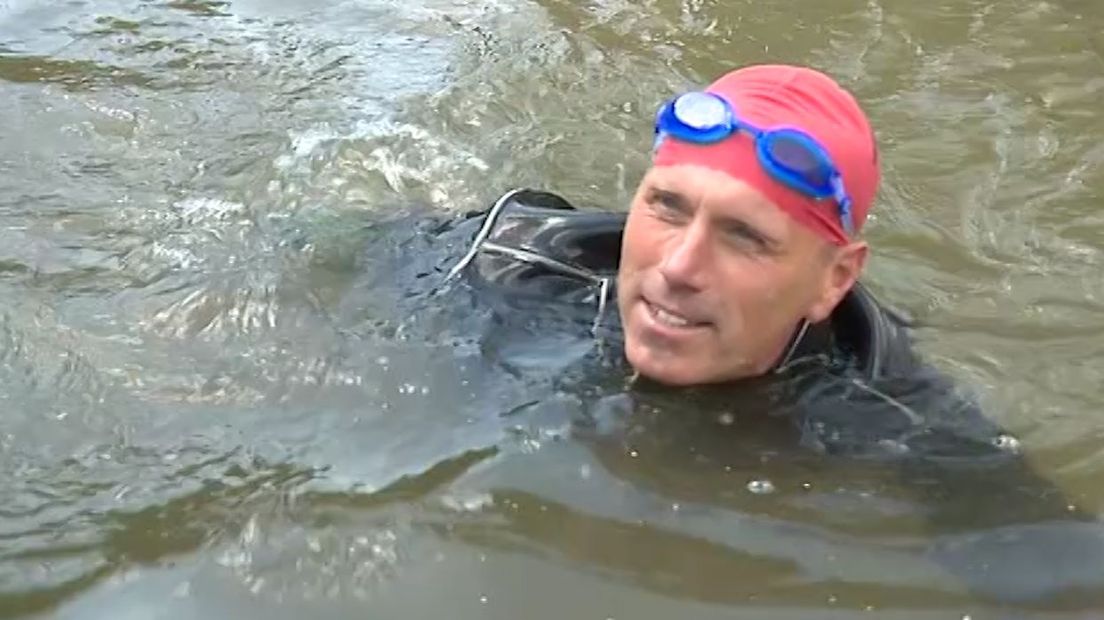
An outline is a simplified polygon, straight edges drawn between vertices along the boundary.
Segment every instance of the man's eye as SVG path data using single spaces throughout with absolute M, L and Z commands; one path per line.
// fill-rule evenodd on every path
M 744 248 L 751 247 L 758 251 L 765 251 L 768 245 L 763 236 L 747 226 L 738 225 L 729 227 L 725 232 L 728 240 L 734 245 Z
M 686 210 L 678 199 L 668 195 L 661 194 L 654 197 L 652 202 L 658 214 L 666 219 L 683 219 L 686 214 Z

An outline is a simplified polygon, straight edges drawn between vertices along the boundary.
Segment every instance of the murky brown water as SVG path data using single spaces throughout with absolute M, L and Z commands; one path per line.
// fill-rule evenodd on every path
M 770 60 L 814 64 L 835 74 L 865 102 L 884 146 L 885 184 L 869 233 L 875 252 L 868 283 L 921 320 L 920 345 L 929 358 L 979 392 L 988 414 L 1019 437 L 1032 468 L 1062 492 L 1055 498 L 1091 515 L 1104 509 L 1104 370 L 1104 119 L 1104 5 L 1095 0 L 913 1 L 429 1 L 0 1 L 0 615 L 76 618 L 322 617 L 425 618 L 1031 618 L 1104 616 L 1104 577 L 1091 570 L 1047 577 L 1032 554 L 1077 553 L 1062 536 L 1101 537 L 1092 525 L 1042 521 L 1012 530 L 966 529 L 927 519 L 930 496 L 966 515 L 988 488 L 915 490 L 877 466 L 789 453 L 665 420 L 636 429 L 634 437 L 579 437 L 570 431 L 576 401 L 548 390 L 544 376 L 482 376 L 475 352 L 453 340 L 409 337 L 397 290 L 363 258 L 362 249 L 400 243 L 365 232 L 364 221 L 413 204 L 454 211 L 480 207 L 510 186 L 550 187 L 583 204 L 623 208 L 644 166 L 655 102 L 738 64 Z M 1028 555 L 997 561 L 968 550 L 1011 537 L 1035 541 Z M 982 563 L 980 590 L 940 557 L 964 548 Z M 1081 593 L 1028 596 L 1048 580 Z

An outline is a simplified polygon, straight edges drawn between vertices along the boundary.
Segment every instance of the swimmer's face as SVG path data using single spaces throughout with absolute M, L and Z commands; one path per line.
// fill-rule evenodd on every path
M 844 247 L 833 246 L 793 219 L 753 187 L 716 170 L 690 165 L 654 167 L 645 176 L 635 194 L 624 231 L 618 285 L 618 301 L 625 334 L 625 354 L 632 367 L 642 375 L 673 386 L 722 382 L 763 374 L 777 362 L 803 318 L 815 323 L 827 318 L 858 277 L 866 257 L 866 245 L 859 241 Z

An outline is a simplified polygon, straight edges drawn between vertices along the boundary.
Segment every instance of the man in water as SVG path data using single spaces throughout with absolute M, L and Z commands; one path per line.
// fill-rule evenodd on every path
M 819 360 L 869 381 L 915 373 L 917 366 L 900 316 L 882 307 L 858 281 L 868 257 L 868 246 L 859 235 L 876 193 L 880 172 L 874 133 L 856 100 L 828 76 L 807 67 L 760 65 L 729 72 L 702 92 L 685 93 L 664 103 L 657 114 L 653 164 L 640 183 L 627 214 L 576 211 L 558 196 L 529 190 L 505 195 L 486 216 L 468 255 L 451 271 L 454 276 L 482 256 L 475 274 L 515 292 L 563 275 L 598 284 L 598 310 L 603 316 L 614 287 L 623 331 L 623 356 L 640 376 L 668 386 L 707 386 L 778 373 L 802 361 Z M 554 286 L 537 294 L 556 298 Z
M 553 378 L 557 393 L 579 394 L 581 436 L 605 423 L 651 438 L 657 450 L 681 435 L 700 448 L 708 436 L 720 451 L 756 458 L 756 449 L 801 460 L 818 453 L 875 459 L 922 499 L 925 521 L 952 539 L 926 552 L 980 592 L 1004 601 L 1040 599 L 1059 591 L 1071 601 L 1099 601 L 1104 552 L 1094 515 L 1074 509 L 1063 495 L 1031 471 L 1010 438 L 947 378 L 914 353 L 904 319 L 878 302 L 859 281 L 870 249 L 859 235 L 875 197 L 880 173 L 875 139 L 867 118 L 853 97 L 823 73 L 792 66 L 754 66 L 730 72 L 702 91 L 680 95 L 659 106 L 653 159 L 626 213 L 576 208 L 552 193 L 529 190 L 507 192 L 487 211 L 411 228 L 407 219 L 393 223 L 408 238 L 399 253 L 376 265 L 404 287 L 401 298 L 425 305 L 401 310 L 412 322 L 447 332 L 447 342 L 479 343 L 478 362 L 523 377 L 523 404 L 503 410 L 508 416 L 542 400 L 542 384 L 528 377 Z M 716 420 L 740 419 L 733 432 L 720 435 Z M 471 389 L 497 392 L 496 378 Z M 373 281 L 364 287 L 378 298 L 382 289 Z M 1078 525 L 1048 529 L 1048 525 L 1072 520 Z

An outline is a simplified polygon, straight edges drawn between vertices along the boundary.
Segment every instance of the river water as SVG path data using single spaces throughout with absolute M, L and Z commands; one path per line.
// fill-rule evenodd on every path
M 1059 576 L 1037 568 L 1038 556 L 1077 550 L 1050 542 L 1074 532 L 1100 539 L 1094 525 L 1040 519 L 1010 530 L 984 524 L 932 525 L 923 496 L 878 466 L 782 451 L 735 431 L 726 436 L 670 421 L 598 439 L 574 433 L 571 400 L 544 388 L 543 377 L 509 372 L 491 381 L 475 373 L 477 351 L 461 339 L 412 337 L 391 279 L 363 253 L 399 242 L 373 235 L 367 223 L 413 206 L 440 213 L 480 208 L 509 187 L 551 188 L 581 204 L 623 210 L 645 165 L 656 102 L 739 64 L 768 61 L 814 64 L 838 77 L 868 108 L 883 148 L 884 184 L 867 233 L 874 250 L 867 283 L 918 320 L 918 345 L 928 359 L 977 393 L 988 415 L 1013 434 L 1031 469 L 1070 510 L 1093 516 L 1104 510 L 1104 310 L 1104 5 L 1095 0 L 775 0 L 606 0 L 86 1 L 0 0 L 0 617 L 125 618 L 265 617 L 482 618 L 997 618 L 1104 617 L 1104 577 L 1090 565 Z M 929 490 L 947 511 L 969 515 L 986 489 L 981 486 Z M 984 540 L 1036 540 L 1020 555 L 986 557 Z M 938 560 L 966 548 L 957 570 Z

